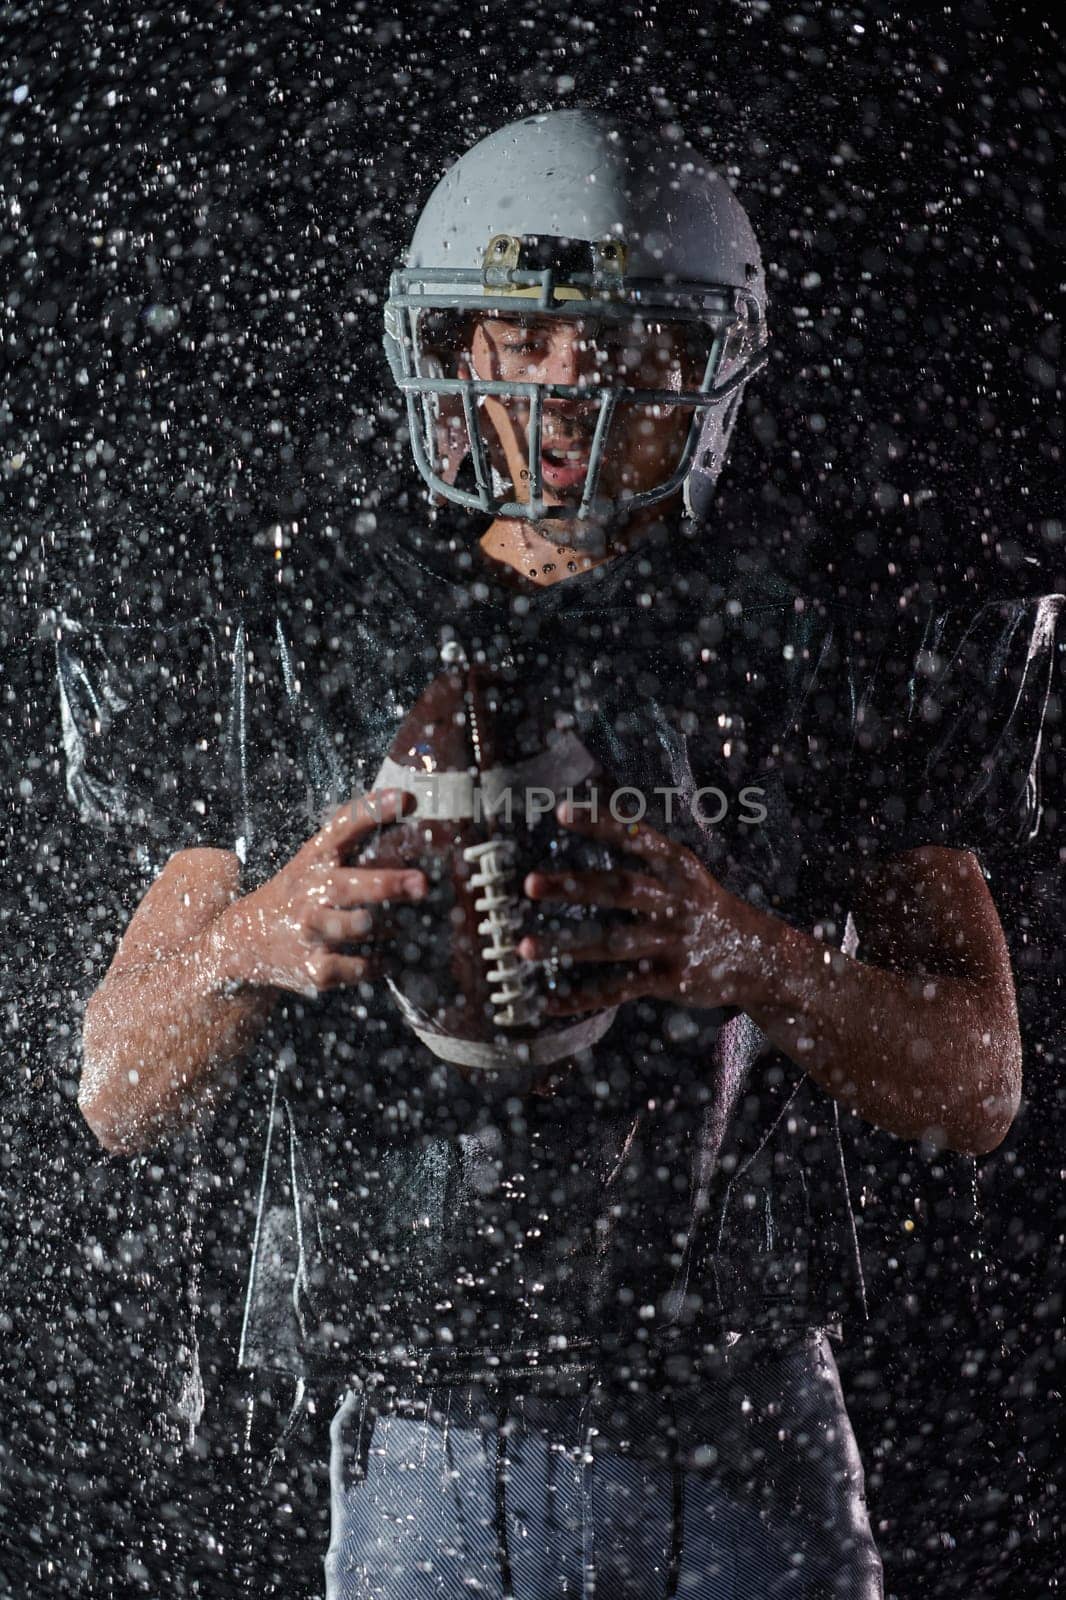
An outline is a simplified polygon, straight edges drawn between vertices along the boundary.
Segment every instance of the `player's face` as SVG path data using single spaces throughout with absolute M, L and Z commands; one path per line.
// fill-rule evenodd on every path
M 571 398 L 546 398 L 543 409 L 541 464 L 544 500 L 549 504 L 576 504 L 584 491 L 602 388 L 635 388 L 672 392 L 699 388 L 707 353 L 699 348 L 700 335 L 683 325 L 638 319 L 613 322 L 493 314 L 476 318 L 469 331 L 469 369 L 474 378 L 568 386 L 580 391 Z M 678 462 L 692 417 L 691 409 L 666 403 L 640 404 L 619 402 L 606 441 L 597 492 L 618 504 L 667 480 Z M 513 486 L 514 498 L 523 503 L 529 496 L 528 439 L 529 402 L 519 397 L 491 396 L 481 406 L 482 425 L 494 468 Z

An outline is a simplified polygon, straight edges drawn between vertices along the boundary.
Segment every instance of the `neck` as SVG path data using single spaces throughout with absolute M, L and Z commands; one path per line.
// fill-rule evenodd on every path
M 661 515 L 665 507 L 656 505 L 645 508 L 609 534 L 602 551 L 595 554 L 549 540 L 539 529 L 537 523 L 516 519 L 496 518 L 480 539 L 480 547 L 485 555 L 539 586 L 550 586 L 612 560 L 632 547 Z

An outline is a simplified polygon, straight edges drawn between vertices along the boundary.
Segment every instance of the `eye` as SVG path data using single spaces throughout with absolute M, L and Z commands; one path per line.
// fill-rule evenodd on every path
M 533 333 L 511 335 L 502 341 L 502 348 L 507 352 L 533 356 L 540 352 L 543 341 Z

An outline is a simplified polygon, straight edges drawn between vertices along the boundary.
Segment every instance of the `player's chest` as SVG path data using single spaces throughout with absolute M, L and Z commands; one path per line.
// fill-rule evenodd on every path
M 644 627 L 625 641 L 530 637 L 494 640 L 488 669 L 504 684 L 509 725 L 531 747 L 541 743 L 586 749 L 614 787 L 619 814 L 640 814 L 686 841 L 717 874 L 743 894 L 777 885 L 788 895 L 801 865 L 809 823 L 822 807 L 826 750 L 838 748 L 847 730 L 829 714 L 813 651 L 797 665 L 778 633 L 722 636 L 707 644 L 678 632 L 667 636 Z M 446 667 L 452 631 L 446 628 L 371 633 L 364 625 L 309 634 L 282 623 L 245 649 L 242 715 L 230 717 L 231 759 L 243 774 L 247 867 L 252 881 L 264 876 L 316 829 L 335 806 L 373 786 L 407 717 Z M 411 763 L 431 769 L 434 755 L 411 748 Z

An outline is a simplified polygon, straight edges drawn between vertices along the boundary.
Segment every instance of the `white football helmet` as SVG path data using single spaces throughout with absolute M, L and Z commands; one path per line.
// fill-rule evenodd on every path
M 385 307 L 385 345 L 392 372 L 405 397 L 415 464 L 434 493 L 469 509 L 499 516 L 566 521 L 632 511 L 682 490 L 689 515 L 704 516 L 722 467 L 745 384 L 767 359 L 766 294 L 760 251 L 746 213 L 722 178 L 687 143 L 633 132 L 610 116 L 578 109 L 531 116 L 502 128 L 471 148 L 441 179 L 421 212 L 405 264 L 393 272 Z M 591 386 L 496 381 L 446 373 L 435 332 L 446 313 L 491 312 L 551 318 L 698 324 L 703 375 L 698 388 L 660 391 L 614 383 Z M 612 416 L 620 404 L 687 407 L 693 413 L 681 454 L 663 481 L 616 504 L 596 492 Z M 543 500 L 541 460 L 543 401 L 578 397 L 599 407 L 580 502 L 561 506 Z M 507 395 L 528 405 L 527 456 L 528 500 L 520 500 L 490 465 L 479 410 L 489 395 Z

